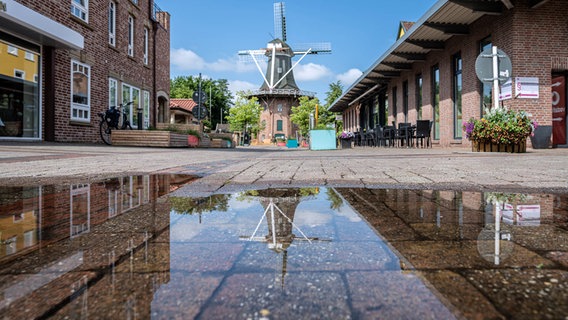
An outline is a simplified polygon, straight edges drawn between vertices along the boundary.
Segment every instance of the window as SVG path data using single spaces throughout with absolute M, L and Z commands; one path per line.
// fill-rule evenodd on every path
M 88 0 L 72 0 L 71 3 L 71 12 L 73 15 L 86 22 L 88 22 Z
M 453 69 L 453 109 L 454 135 L 454 139 L 462 139 L 462 80 L 462 61 L 461 54 L 459 53 L 455 55 L 454 54 L 452 63 Z
M 407 121 L 408 109 L 408 102 L 409 104 L 408 97 L 408 81 L 404 81 L 403 84 L 403 108 L 404 118 L 404 122 L 409 122 Z
M 492 107 L 492 83 L 485 83 L 480 81 L 480 117 L 483 116 L 486 108 L 489 109 Z M 491 35 L 481 40 L 479 46 L 479 51 L 480 53 L 487 49 L 492 47 Z
M 109 6 L 109 12 L 108 16 L 109 22 L 108 20 L 109 34 L 109 44 L 113 46 L 117 45 L 116 44 L 116 4 L 114 1 L 110 1 Z
M 131 16 L 129 16 L 128 19 L 128 55 L 130 56 L 134 56 L 134 18 Z
M 416 96 L 416 100 L 417 116 L 418 120 L 422 120 L 422 90 L 423 82 L 422 75 L 420 74 L 416 76 L 416 81 L 415 85 L 416 87 L 415 92 Z
M 393 87 L 392 90 L 392 108 L 394 120 L 395 124 L 396 122 L 398 110 L 397 112 L 397 87 Z
M 124 105 L 131 101 L 134 102 L 123 110 L 127 115 L 132 127 L 137 127 L 138 111 L 140 100 L 140 91 L 139 89 L 128 84 L 122 83 L 122 104 Z
M 109 78 L 109 102 L 108 107 L 117 106 L 118 104 L 118 87 L 117 80 L 113 79 L 114 78 Z
M 72 81 L 71 86 L 72 96 L 71 115 L 71 119 L 83 122 L 89 122 L 90 116 L 90 66 L 76 61 L 72 61 Z
M 431 76 L 432 74 L 432 102 L 433 114 L 434 137 L 435 141 L 440 139 L 440 106 L 440 75 L 439 66 L 435 65 L 432 69 Z
M 277 129 L 275 130 L 279 131 L 283 131 L 283 120 L 277 120 Z
M 14 77 L 17 78 L 24 80 L 25 80 L 25 71 L 15 69 L 14 72 Z
M 18 48 L 10 45 L 8 45 L 7 53 L 8 51 L 8 53 L 13 55 L 18 56 Z
M 144 57 L 143 55 L 144 64 L 147 65 L 149 60 L 148 55 L 148 48 L 149 36 L 149 32 L 148 28 L 145 27 L 144 30 Z
M 70 196 L 70 237 L 72 238 L 84 233 L 90 232 L 90 184 L 78 184 L 76 185 L 71 185 Z
M 31 52 L 27 51 L 25 53 L 25 59 L 29 61 L 35 61 L 35 54 Z
M 282 104 L 278 104 L 277 107 L 277 112 L 282 112 L 283 110 L 283 108 Z
M 132 3 L 137 4 L 138 4 L 138 0 L 131 0 Z
M 144 127 L 146 130 L 149 126 L 150 108 L 150 93 L 147 91 L 143 91 L 143 121 Z

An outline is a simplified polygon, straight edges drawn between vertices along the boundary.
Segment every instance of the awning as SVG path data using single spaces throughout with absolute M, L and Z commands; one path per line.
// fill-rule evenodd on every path
M 79 33 L 29 8 L 13 0 L 0 0 L 0 30 L 32 40 L 42 45 L 46 45 L 60 48 L 80 50 L 84 48 L 84 37 Z
M 329 110 L 335 112 L 342 112 L 358 101 L 372 92 L 387 88 L 390 80 L 400 77 L 402 73 L 412 69 L 414 63 L 425 61 L 429 53 L 433 51 L 444 50 L 446 41 L 456 35 L 464 35 L 469 33 L 469 26 L 484 15 L 499 15 L 513 7 L 511 1 L 501 0 L 438 0 L 431 8 L 369 68 L 330 106 Z M 532 0 L 531 5 L 535 7 L 542 4 L 545 0 Z

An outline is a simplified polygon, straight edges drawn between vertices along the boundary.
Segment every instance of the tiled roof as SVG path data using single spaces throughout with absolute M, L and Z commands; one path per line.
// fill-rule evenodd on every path
M 170 109 L 176 109 L 185 111 L 192 112 L 192 110 L 197 104 L 194 100 L 190 99 L 170 99 Z

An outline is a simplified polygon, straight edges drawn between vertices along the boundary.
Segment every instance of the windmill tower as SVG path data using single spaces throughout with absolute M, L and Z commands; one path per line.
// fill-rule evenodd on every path
M 251 93 L 250 97 L 257 97 L 264 109 L 261 115 L 261 130 L 258 137 L 259 143 L 270 143 L 279 137 L 296 138 L 296 128 L 290 121 L 291 108 L 298 105 L 299 98 L 303 96 L 314 97 L 315 93 L 300 90 L 294 79 L 293 70 L 307 55 L 331 53 L 331 45 L 327 43 L 317 43 L 302 45 L 294 50 L 287 42 L 285 8 L 283 2 L 276 2 L 274 6 L 274 34 L 276 38 L 269 42 L 265 48 L 257 50 L 245 50 L 239 51 L 239 56 L 246 61 L 253 60 L 264 81 L 259 89 Z M 263 72 L 259 60 L 267 61 L 266 72 Z M 297 61 L 293 61 L 294 56 L 301 56 Z

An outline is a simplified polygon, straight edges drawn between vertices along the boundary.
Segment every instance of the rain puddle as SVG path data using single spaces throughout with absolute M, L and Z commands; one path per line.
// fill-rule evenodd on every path
M 0 318 L 120 318 L 135 319 L 416 319 L 545 318 L 566 319 L 568 313 L 568 196 L 556 194 L 520 194 L 394 189 L 311 188 L 254 190 L 231 194 L 218 194 L 203 198 L 172 197 L 167 194 L 194 180 L 192 176 L 150 175 L 117 178 L 98 183 L 53 186 L 0 188 Z

